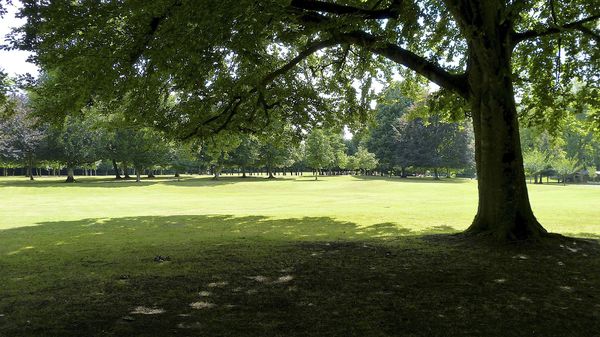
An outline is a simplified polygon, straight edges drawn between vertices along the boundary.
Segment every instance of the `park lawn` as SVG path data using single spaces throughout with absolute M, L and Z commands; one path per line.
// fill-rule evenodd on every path
M 531 200 L 538 217 L 549 230 L 589 239 L 558 238 L 540 245 L 495 245 L 473 242 L 449 234 L 466 228 L 476 209 L 476 182 L 468 180 L 432 180 L 347 177 L 325 177 L 315 183 L 310 176 L 273 180 L 224 177 L 221 181 L 188 177 L 179 182 L 165 177 L 140 183 L 87 178 L 68 186 L 48 177 L 34 182 L 9 177 L 0 181 L 0 336 L 447 336 L 595 336 L 600 330 L 600 261 L 599 186 L 530 185 Z
M 217 182 L 207 177 L 188 177 L 179 182 L 170 176 L 141 182 L 118 181 L 108 178 L 79 178 L 79 183 L 68 185 L 62 183 L 63 178 L 42 178 L 32 182 L 22 178 L 0 178 L 0 230 L 57 221 L 79 220 L 88 218 L 107 219 L 132 216 L 215 215 L 247 216 L 256 215 L 280 219 L 327 216 L 337 220 L 355 223 L 359 228 L 384 223 L 415 232 L 436 230 L 449 232 L 464 230 L 471 222 L 476 210 L 476 181 L 467 179 L 453 179 L 436 182 L 430 179 L 407 179 L 372 177 L 322 177 L 316 183 L 310 175 L 296 178 L 288 176 L 270 182 L 262 177 L 240 179 L 235 176 L 225 176 Z M 530 197 L 536 215 L 549 231 L 576 236 L 600 236 L 599 210 L 600 202 L 600 185 L 573 185 L 545 184 L 541 185 L 529 185 Z

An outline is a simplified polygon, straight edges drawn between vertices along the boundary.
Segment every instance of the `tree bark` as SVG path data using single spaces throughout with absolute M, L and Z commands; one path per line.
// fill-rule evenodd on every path
M 467 230 L 467 234 L 484 234 L 491 235 L 499 240 L 535 240 L 546 234 L 546 230 L 542 227 L 533 214 L 529 201 L 523 164 L 510 61 L 512 52 L 512 41 L 510 41 L 510 27 L 505 27 L 499 23 L 482 25 L 481 30 L 469 38 L 469 63 L 468 80 L 470 89 L 469 100 L 472 112 L 475 137 L 475 150 L 479 195 L 478 211 L 472 224 Z M 483 20 L 501 20 L 495 17 L 484 17 Z
M 273 174 L 272 168 L 269 166 L 267 166 L 267 179 L 275 179 L 275 176 Z
M 72 167 L 68 167 L 67 170 L 67 178 L 65 182 L 70 183 L 71 183 L 75 182 L 74 175 L 74 169 Z
M 120 174 L 116 160 L 113 159 L 112 162 L 113 167 L 115 174 L 115 179 L 119 180 L 122 179 L 122 178 Z

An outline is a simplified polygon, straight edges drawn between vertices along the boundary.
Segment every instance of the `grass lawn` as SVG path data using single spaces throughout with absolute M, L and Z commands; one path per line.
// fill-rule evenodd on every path
M 219 181 L 188 177 L 179 182 L 163 177 L 139 183 L 82 177 L 79 183 L 67 185 L 49 177 L 30 182 L 22 178 L 0 178 L 0 336 L 468 336 L 598 336 L 600 329 L 600 186 L 530 185 L 530 194 L 535 213 L 549 231 L 588 239 L 557 239 L 538 246 L 524 245 L 493 246 L 468 241 L 447 234 L 465 229 L 476 210 L 476 182 L 468 180 L 432 180 L 343 177 L 325 177 L 316 182 L 309 176 L 270 181 L 260 178 L 225 177 Z

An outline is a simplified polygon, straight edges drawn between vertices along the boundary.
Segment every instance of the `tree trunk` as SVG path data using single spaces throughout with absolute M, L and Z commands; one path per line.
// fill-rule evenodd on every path
M 438 169 L 436 168 L 434 168 L 434 180 L 440 180 L 438 172 Z
M 273 174 L 272 170 L 270 166 L 267 166 L 267 179 L 275 179 L 274 175 Z
M 473 34 L 469 41 L 470 48 L 468 79 L 470 90 L 469 101 L 472 112 L 475 137 L 475 150 L 479 201 L 477 213 L 473 222 L 466 234 L 489 234 L 499 240 L 534 240 L 546 234 L 546 230 L 542 227 L 533 214 L 529 201 L 524 171 L 519 132 L 510 61 L 512 50 L 508 27 L 496 28 L 503 26 L 499 23 L 492 25 L 486 22 L 481 31 Z M 480 20 L 501 20 L 491 16 Z
M 67 170 L 67 178 L 65 182 L 70 183 L 71 183 L 75 182 L 74 175 L 74 169 L 72 167 L 68 167 Z
M 135 170 L 136 176 L 136 182 L 141 182 L 141 171 L 143 170 L 139 169 L 137 169 Z
M 122 163 L 123 169 L 123 174 L 125 179 L 129 179 L 131 178 L 129 174 L 129 170 L 127 166 L 127 163 Z
M 216 165 L 214 168 L 214 175 L 212 179 L 214 180 L 218 180 L 220 176 L 222 168 L 220 165 Z
M 115 179 L 119 180 L 122 179 L 122 178 L 120 174 L 116 160 L 113 159 L 112 162 L 113 167 L 115 174 Z
M 32 166 L 32 161 L 30 158 L 28 173 L 29 171 L 29 180 L 33 181 L 34 179 L 34 168 Z

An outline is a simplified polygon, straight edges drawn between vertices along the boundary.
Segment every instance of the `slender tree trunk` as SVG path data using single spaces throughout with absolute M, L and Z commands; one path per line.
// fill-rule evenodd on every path
M 71 183 L 75 182 L 74 175 L 74 171 L 73 167 L 67 167 L 67 178 L 65 182 L 70 183 Z
M 222 168 L 220 165 L 215 165 L 213 174 L 214 174 L 213 178 L 211 179 L 215 180 L 218 180 L 220 176 Z
M 28 168 L 29 178 L 32 182 L 34 179 L 34 175 L 33 160 L 31 156 L 30 155 L 28 162 Z
M 122 179 L 116 160 L 113 159 L 112 161 L 113 169 L 115 173 L 115 179 L 119 180 Z
M 509 35 L 510 29 L 496 31 L 500 24 L 491 24 L 485 23 L 480 31 L 469 39 L 469 71 L 470 99 L 475 137 L 475 149 L 479 196 L 478 210 L 473 222 L 467 231 L 468 234 L 489 234 L 500 240 L 534 240 L 546 234 L 546 230 L 542 227 L 533 214 L 529 201 L 523 165 L 516 106 L 514 98 L 510 60 L 512 51 Z M 500 20 L 490 15 L 476 20 Z
M 438 169 L 436 168 L 434 168 L 434 180 L 439 180 L 440 178 L 439 179 Z
M 135 170 L 136 178 L 136 182 L 141 182 L 141 173 L 142 169 L 140 169 L 136 168 Z

